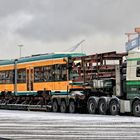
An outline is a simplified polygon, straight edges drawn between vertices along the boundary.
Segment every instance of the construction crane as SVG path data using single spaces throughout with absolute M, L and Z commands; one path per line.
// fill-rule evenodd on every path
M 72 52 L 76 50 L 85 40 L 83 40 L 81 41 L 74 46 L 70 48 L 67 50 L 65 51 L 68 52 Z

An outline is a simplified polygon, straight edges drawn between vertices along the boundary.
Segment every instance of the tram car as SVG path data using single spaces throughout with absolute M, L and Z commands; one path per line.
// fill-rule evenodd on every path
M 50 54 L 34 55 L 29 57 L 25 57 L 13 60 L 4 60 L 0 61 L 0 94 L 1 102 L 7 102 L 7 104 L 40 104 L 40 102 L 44 102 L 42 104 L 47 100 L 51 100 L 48 98 L 53 95 L 57 95 L 61 94 L 66 95 L 71 87 L 70 86 L 71 80 L 69 75 L 70 62 L 73 57 L 79 57 L 85 55 L 82 53 L 52 53 Z

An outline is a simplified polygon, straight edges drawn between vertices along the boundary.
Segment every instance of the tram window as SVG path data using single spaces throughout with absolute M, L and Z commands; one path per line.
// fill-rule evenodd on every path
M 0 84 L 12 84 L 13 82 L 13 77 L 14 73 L 13 75 L 13 70 L 7 70 L 5 71 L 0 71 Z
M 140 77 L 140 67 L 137 67 L 136 72 L 136 76 L 139 77 Z
M 6 71 L 6 83 L 13 83 L 13 70 L 8 70 L 10 71 Z
M 62 67 L 62 80 L 66 81 L 67 79 L 67 68 L 65 64 L 63 64 Z
M 4 71 L 0 71 L 0 83 L 5 83 L 5 72 Z
M 61 65 L 57 64 L 56 66 L 55 64 L 55 70 L 54 75 L 55 73 L 55 81 L 60 81 L 61 79 Z
M 66 81 L 67 79 L 67 68 L 65 64 L 60 64 L 62 65 L 57 64 L 59 65 L 55 65 L 55 81 Z
M 17 83 L 26 83 L 26 69 L 18 69 L 17 72 Z
M 54 81 L 54 68 L 51 64 L 50 66 L 44 66 L 44 81 L 46 82 L 49 81 L 47 82 L 51 81 Z
M 58 64 L 55 64 L 57 65 L 52 65 L 39 67 L 35 67 L 34 70 L 34 82 L 44 82 L 59 81 L 66 81 L 67 79 L 67 68 L 65 64 L 60 64 L 62 65 Z
M 43 82 L 44 80 L 44 71 L 42 66 L 40 67 L 35 67 L 34 70 L 34 82 Z

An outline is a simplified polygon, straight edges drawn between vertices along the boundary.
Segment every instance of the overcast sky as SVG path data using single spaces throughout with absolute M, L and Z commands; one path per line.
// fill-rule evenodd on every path
M 135 27 L 140 27 L 140 0 L 0 0 L 0 59 L 19 58 L 19 50 L 18 45 L 24 45 L 22 49 L 22 56 L 27 56 L 27 55 L 43 53 L 54 52 L 62 52 L 75 45 L 82 40 L 86 40 L 79 47 L 76 51 L 82 51 L 88 54 L 110 51 L 115 51 L 122 52 L 126 49 L 124 45 L 127 40 L 124 34 L 126 32 L 133 32 Z

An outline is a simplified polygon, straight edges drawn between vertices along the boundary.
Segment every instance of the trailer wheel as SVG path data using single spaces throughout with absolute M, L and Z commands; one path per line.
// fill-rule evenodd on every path
M 89 114 L 95 114 L 96 113 L 97 105 L 96 101 L 94 99 L 90 99 L 88 102 L 87 107 Z
M 66 113 L 67 108 L 66 105 L 65 101 L 62 101 L 60 107 L 60 112 L 62 113 Z
M 58 104 L 56 100 L 54 100 L 52 106 L 52 111 L 54 112 L 58 112 Z
M 140 117 L 140 101 L 138 100 L 136 100 L 133 105 L 133 115 L 139 117 Z
M 116 100 L 112 100 L 110 103 L 109 108 L 110 114 L 113 115 L 119 115 L 119 104 Z
M 103 115 L 106 115 L 107 113 L 107 104 L 105 100 L 101 99 L 99 102 L 99 107 L 98 105 L 99 109 L 99 113 Z
M 69 113 L 75 113 L 76 111 L 76 107 L 74 101 L 70 101 L 69 106 Z

